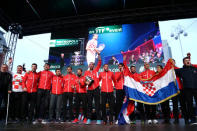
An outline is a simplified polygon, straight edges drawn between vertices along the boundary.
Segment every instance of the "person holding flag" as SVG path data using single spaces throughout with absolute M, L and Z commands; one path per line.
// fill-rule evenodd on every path
M 118 121 L 115 123 L 120 125 L 127 124 L 133 124 L 136 122 L 131 122 L 130 117 L 133 117 L 134 120 L 134 115 L 133 113 L 135 109 L 135 102 L 131 100 L 129 100 L 129 96 L 128 93 L 127 88 L 123 87 L 125 96 L 122 106 L 122 107 L 118 116 Z M 136 77 L 139 75 L 135 72 L 133 71 L 135 70 L 132 70 L 130 71 L 127 65 L 126 60 L 126 56 L 125 54 L 121 52 L 123 55 L 123 61 L 124 69 L 123 73 L 124 77 L 127 76 L 132 76 Z M 125 80 L 124 81 L 125 83 Z
M 197 103 L 197 68 L 196 68 L 192 65 L 189 57 L 185 57 L 184 59 L 183 57 L 183 68 L 177 69 L 175 71 L 177 76 L 181 78 L 183 83 L 183 90 L 182 88 L 183 96 L 183 104 L 182 111 L 184 116 L 185 122 L 186 125 L 191 123 L 192 124 L 196 123 L 195 112 L 193 106 L 193 97 Z
M 179 94 L 179 90 L 176 85 L 176 78 L 171 58 L 167 63 L 163 70 L 159 73 L 157 74 L 149 69 L 149 64 L 147 63 L 144 64 L 146 71 L 142 72 L 140 77 L 135 77 L 137 76 L 130 74 L 132 73 L 125 73 L 124 80 L 124 87 L 126 92 L 126 96 L 127 96 L 129 100 L 133 100 L 138 102 L 141 103 L 146 104 L 146 107 L 145 107 L 148 117 L 150 121 L 150 123 L 157 123 L 159 122 L 155 119 L 155 115 L 154 106 L 163 102 L 174 97 Z M 123 104 L 119 118 L 120 124 L 124 124 L 129 123 L 128 117 L 129 107 L 129 105 Z M 148 109 L 147 110 L 147 105 L 149 106 Z M 125 119 L 120 119 L 120 118 L 124 118 Z M 150 106 L 153 106 L 154 107 L 150 107 Z
M 153 124 L 151 123 L 155 124 L 158 124 L 158 121 L 156 119 L 156 105 L 151 105 L 145 104 L 145 110 L 147 117 L 148 121 L 146 122 L 149 124 Z M 141 73 L 140 74 L 140 78 L 146 80 L 150 79 L 151 78 L 155 75 L 155 71 L 151 70 L 150 71 L 150 67 L 149 63 L 146 63 L 145 61 L 144 66 L 145 71 Z
M 120 112 L 123 102 L 125 95 L 125 93 L 123 89 L 124 81 L 124 75 L 123 70 L 124 72 L 124 67 L 123 63 L 119 63 L 121 64 L 118 64 L 119 72 L 115 72 L 115 81 L 116 95 L 115 99 L 116 103 L 115 106 L 116 104 L 116 109 L 115 113 L 116 111 L 115 118 L 117 121 L 118 117 L 118 116 Z

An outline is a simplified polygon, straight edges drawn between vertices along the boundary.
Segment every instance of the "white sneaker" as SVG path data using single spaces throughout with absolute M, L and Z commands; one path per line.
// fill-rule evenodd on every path
M 152 120 L 148 120 L 147 124 L 148 122 L 148 124 L 152 124 Z
M 38 120 L 36 120 L 31 123 L 34 125 L 36 124 L 39 123 Z
M 117 125 L 118 125 L 118 120 L 114 123 Z
M 46 120 L 42 120 L 41 124 L 42 123 L 43 124 L 47 124 L 47 121 Z
M 154 119 L 153 122 L 153 124 L 158 124 L 158 120 Z
M 192 123 L 189 125 L 194 126 L 192 125 L 197 125 L 197 123 Z

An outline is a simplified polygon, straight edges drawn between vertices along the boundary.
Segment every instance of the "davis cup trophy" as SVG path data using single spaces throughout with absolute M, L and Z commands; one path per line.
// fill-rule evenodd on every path
M 94 81 L 90 76 L 86 76 L 85 81 L 86 79 L 86 83 L 89 87 Z

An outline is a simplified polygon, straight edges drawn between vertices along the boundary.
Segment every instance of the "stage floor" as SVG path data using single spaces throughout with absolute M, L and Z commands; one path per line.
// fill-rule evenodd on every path
M 155 125 L 150 125 L 144 124 L 146 125 L 141 125 L 140 121 L 137 121 L 135 125 L 108 125 L 98 125 L 92 124 L 90 125 L 80 124 L 64 123 L 49 123 L 45 125 L 41 124 L 31 125 L 33 124 L 8 124 L 6 127 L 2 121 L 1 123 L 0 130 L 9 131 L 17 130 L 18 131 L 58 131 L 62 130 L 69 131 L 197 131 L 197 125 L 191 126 L 186 126 L 184 125 L 184 121 L 182 118 L 179 125 L 169 124 L 161 124 L 161 122 L 163 121 L 159 120 L 159 124 Z

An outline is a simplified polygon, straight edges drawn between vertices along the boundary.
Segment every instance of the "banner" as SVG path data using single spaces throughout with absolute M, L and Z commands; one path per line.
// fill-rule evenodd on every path
M 115 25 L 111 26 L 108 26 L 94 27 L 89 28 L 89 34 L 98 34 L 107 33 L 111 33 L 122 32 L 122 25 Z
M 176 80 L 176 78 L 173 66 L 170 59 L 167 63 L 163 70 L 158 74 L 155 75 L 151 78 L 147 80 L 144 80 L 137 77 L 133 76 L 130 74 L 126 76 L 125 77 L 124 87 L 127 88 L 128 94 L 129 99 L 132 100 L 142 103 L 151 105 L 155 105 L 163 102 L 175 96 L 179 93 L 179 89 Z
M 57 39 L 53 40 L 50 40 L 50 47 L 60 47 L 73 46 L 78 45 L 79 41 L 78 39 Z

